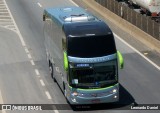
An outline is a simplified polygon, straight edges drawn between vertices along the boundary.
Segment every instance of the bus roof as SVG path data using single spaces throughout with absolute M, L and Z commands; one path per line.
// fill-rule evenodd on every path
M 96 35 L 94 36 L 107 35 L 112 35 L 112 31 L 110 29 L 103 21 L 98 21 L 100 22 L 84 22 L 80 24 L 79 23 L 65 24 L 64 25 L 64 31 L 67 37 L 69 36 L 72 37 L 87 36 L 92 36 Z
M 48 16 L 53 20 L 59 25 L 64 27 L 64 31 L 69 37 L 69 35 L 80 36 L 87 34 L 92 35 L 92 34 L 97 35 L 105 35 L 112 34 L 111 30 L 110 29 L 107 24 L 106 24 L 102 21 L 97 18 L 85 10 L 79 7 L 71 6 L 73 7 L 64 7 L 52 8 L 48 8 L 44 10 L 44 15 L 47 16 Z
M 44 10 L 44 15 L 51 17 L 52 19 L 62 26 L 66 23 L 82 22 L 87 21 L 100 21 L 100 20 L 96 18 L 96 17 L 89 13 L 85 10 L 79 7 L 71 6 L 73 7 L 68 7 L 52 8 L 48 8 Z

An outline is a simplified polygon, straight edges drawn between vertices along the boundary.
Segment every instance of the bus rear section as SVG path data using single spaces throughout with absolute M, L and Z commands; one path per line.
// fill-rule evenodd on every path
M 46 14 L 49 19 L 54 23 L 53 25 L 59 28 L 62 33 L 55 37 L 54 35 L 50 36 L 46 35 L 45 39 L 49 41 L 45 42 L 50 42 L 50 46 L 46 43 L 46 49 L 49 50 L 49 48 L 59 48 L 59 51 L 56 50 L 52 51 L 47 51 L 50 57 L 48 58 L 50 63 L 55 65 L 53 67 L 59 67 L 60 75 L 56 76 L 57 73 L 52 73 L 63 92 L 67 100 L 71 104 L 85 104 L 106 103 L 115 102 L 119 101 L 119 92 L 118 71 L 118 67 L 123 68 L 123 58 L 120 52 L 116 48 L 114 37 L 112 32 L 106 23 L 99 19 L 83 9 L 79 7 L 72 7 L 70 8 L 59 8 L 53 9 L 52 13 L 46 10 Z M 53 26 L 51 27 L 45 27 L 51 32 L 55 31 Z M 63 56 L 63 59 L 56 60 L 59 56 Z M 52 41 L 54 42 L 52 46 Z M 50 58 L 56 58 L 54 59 Z M 120 64 L 120 66 L 117 65 Z

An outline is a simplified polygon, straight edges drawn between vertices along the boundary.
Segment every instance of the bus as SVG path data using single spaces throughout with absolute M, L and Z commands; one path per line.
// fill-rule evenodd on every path
M 73 7 L 66 7 L 48 8 L 44 10 L 43 15 L 44 26 L 43 31 L 44 32 L 46 53 L 47 58 L 50 72 L 54 82 L 57 82 L 63 93 L 66 99 L 71 105 L 84 104 L 107 103 L 110 103 L 119 101 L 119 92 L 118 71 L 118 67 L 123 68 L 124 63 L 122 55 L 116 48 L 115 40 L 112 32 L 108 25 L 103 21 L 99 19 L 91 13 L 80 7 L 76 7 L 72 6 Z

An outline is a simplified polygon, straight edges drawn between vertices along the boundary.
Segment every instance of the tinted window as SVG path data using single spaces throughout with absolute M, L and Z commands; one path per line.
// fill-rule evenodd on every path
M 71 82 L 72 84 L 73 86 L 74 84 L 75 83 L 71 81 L 78 81 L 77 82 L 77 87 L 82 88 L 102 88 L 110 86 L 112 84 L 118 83 L 117 82 L 117 71 L 116 60 L 111 60 L 113 61 L 109 61 L 101 63 L 90 64 L 91 67 L 89 68 L 71 68 L 70 70 Z
M 80 37 L 69 37 L 68 42 L 68 54 L 69 56 L 80 57 L 87 57 L 85 58 L 94 57 L 99 57 L 104 56 L 115 53 L 116 51 L 116 49 L 113 35 L 109 34 L 111 35 L 101 36 L 96 36 Z

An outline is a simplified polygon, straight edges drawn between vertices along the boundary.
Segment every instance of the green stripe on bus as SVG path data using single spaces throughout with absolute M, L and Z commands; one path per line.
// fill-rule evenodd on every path
M 68 60 L 66 52 L 64 52 L 64 68 L 67 72 L 68 70 Z
M 122 68 L 123 70 L 124 64 L 124 60 L 122 54 L 121 55 L 120 51 L 117 51 L 118 58 L 121 70 Z

